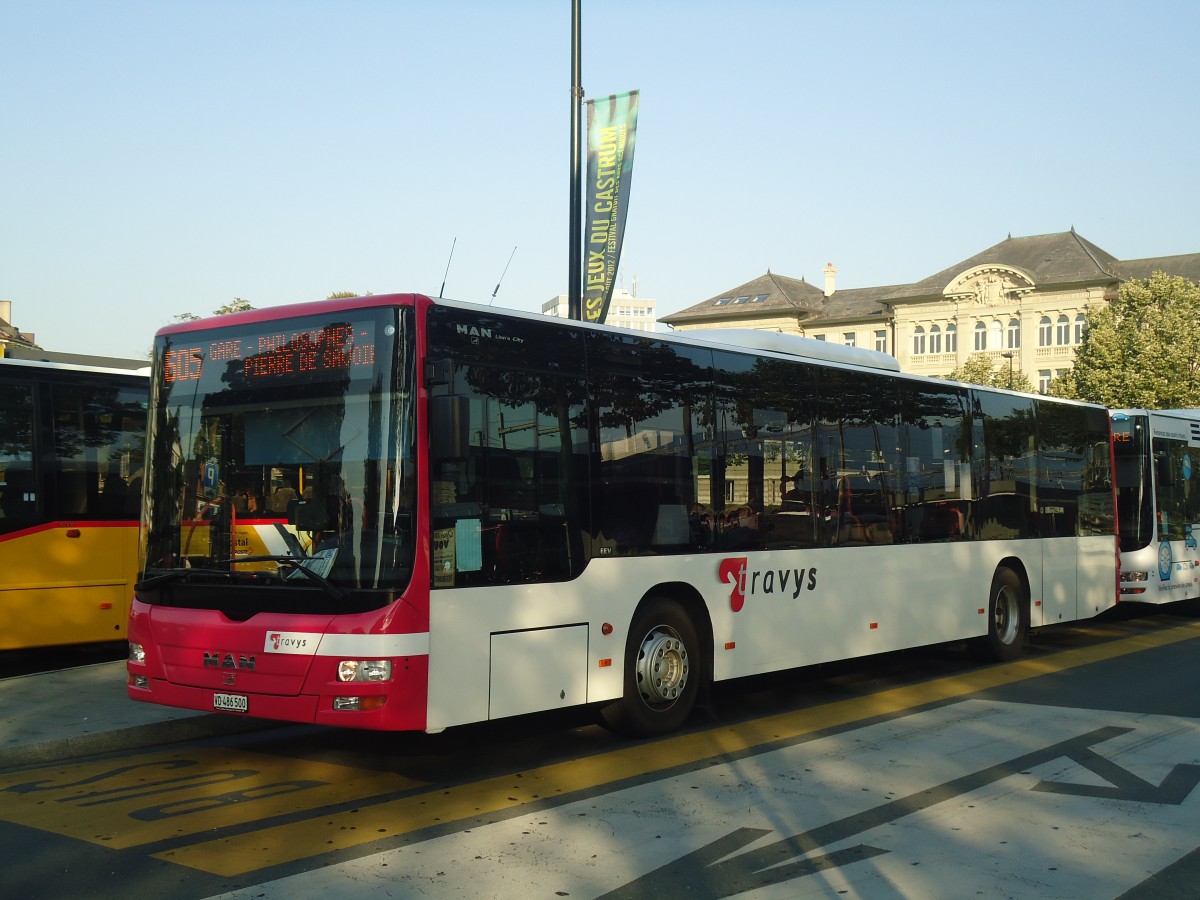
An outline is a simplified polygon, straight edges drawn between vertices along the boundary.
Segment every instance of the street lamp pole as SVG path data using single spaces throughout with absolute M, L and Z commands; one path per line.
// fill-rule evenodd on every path
M 580 80 L 580 0 L 573 0 L 572 6 L 571 65 L 571 76 L 570 171 L 569 236 L 568 318 L 576 320 L 582 320 L 582 207 L 581 124 L 580 119 L 583 93 Z
M 1008 383 L 1008 387 L 1010 390 L 1014 387 L 1013 361 L 1016 354 L 1011 350 L 1002 353 L 1002 357 L 1007 359 L 1009 364 Z

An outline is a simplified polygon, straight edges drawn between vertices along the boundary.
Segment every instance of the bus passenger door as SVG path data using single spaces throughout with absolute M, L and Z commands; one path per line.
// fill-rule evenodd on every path
M 44 535 L 45 566 L 39 580 L 43 589 L 35 606 L 55 644 L 123 639 L 137 563 L 137 534 L 141 489 L 141 467 L 144 454 L 145 396 L 140 389 L 85 383 L 51 385 L 55 467 L 53 474 L 54 489 L 45 507 L 53 526 Z

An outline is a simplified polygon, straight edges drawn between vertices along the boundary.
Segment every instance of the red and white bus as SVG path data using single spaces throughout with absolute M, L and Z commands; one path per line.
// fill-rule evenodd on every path
M 678 728 L 711 682 L 911 647 L 971 639 L 997 659 L 1017 655 L 1028 628 L 1090 617 L 1116 603 L 1117 550 L 1109 416 L 1102 407 L 902 375 L 890 356 L 762 332 L 654 335 L 409 295 L 388 295 L 302 304 L 173 325 L 158 332 L 152 380 L 143 572 L 131 614 L 128 694 L 134 699 L 200 710 L 360 728 L 426 730 L 586 704 L 623 732 L 646 735 Z
M 1200 613 L 1200 409 L 1163 410 L 1125 409 L 1112 411 L 1121 555 L 1121 600 L 1159 605 L 1176 602 L 1184 611 Z

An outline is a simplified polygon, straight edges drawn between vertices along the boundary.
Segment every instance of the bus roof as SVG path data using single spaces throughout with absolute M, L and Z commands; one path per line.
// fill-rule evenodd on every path
M 25 359 L 6 356 L 0 358 L 0 367 L 23 368 L 40 371 L 97 373 L 145 378 L 149 378 L 151 371 L 149 360 L 136 367 L 117 364 L 132 362 L 125 360 L 107 360 L 101 357 L 87 357 L 91 362 L 86 363 L 39 359 Z M 111 365 L 104 365 L 106 361 Z
M 1124 408 L 1111 410 L 1113 416 L 1154 415 L 1195 421 L 1200 420 L 1200 409 L 1167 409 L 1159 410 L 1140 408 Z
M 804 358 L 841 363 L 900 372 L 898 360 L 888 354 L 872 350 L 835 344 L 798 335 L 755 329 L 724 329 L 692 329 L 672 333 L 672 337 L 696 339 L 709 343 L 777 353 Z

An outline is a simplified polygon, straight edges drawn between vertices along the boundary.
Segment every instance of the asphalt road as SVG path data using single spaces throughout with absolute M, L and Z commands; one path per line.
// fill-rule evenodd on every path
M 623 741 L 597 726 L 587 710 L 453 729 L 441 735 L 391 735 L 292 727 L 0 772 L 0 839 L 6 849 L 3 882 L 14 896 L 313 898 L 360 897 L 730 897 L 1187 897 L 1200 886 L 1200 621 L 1163 614 L 1115 616 L 1040 635 L 1021 661 L 983 666 L 958 647 L 934 648 L 723 685 L 682 733 L 651 742 Z

